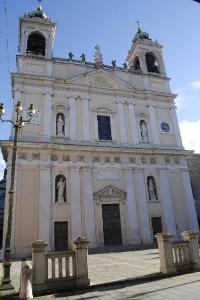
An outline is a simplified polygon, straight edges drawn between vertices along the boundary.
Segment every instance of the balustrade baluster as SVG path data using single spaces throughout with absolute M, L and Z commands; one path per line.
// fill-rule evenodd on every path
M 174 253 L 175 258 L 174 256 L 175 259 L 175 263 L 178 263 L 178 253 L 177 246 L 175 245 L 173 245 Z
M 55 279 L 55 258 L 50 259 L 52 260 L 52 279 Z
M 62 263 L 62 257 L 60 257 L 58 258 L 59 264 L 59 278 L 62 278 L 63 276 Z
M 66 263 L 65 261 L 66 271 L 66 277 L 69 277 L 70 274 L 69 269 L 69 257 L 65 257 Z

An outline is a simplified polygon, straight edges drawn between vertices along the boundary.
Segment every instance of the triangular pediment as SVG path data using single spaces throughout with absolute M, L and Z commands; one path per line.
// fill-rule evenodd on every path
M 108 186 L 95 193 L 94 194 L 96 198 L 109 197 L 113 197 L 124 198 L 126 195 L 126 193 L 115 187 L 111 185 Z
M 68 83 L 73 83 L 77 85 L 81 85 L 104 89 L 114 90 L 133 91 L 133 87 L 128 84 L 107 71 L 101 69 L 99 70 L 95 70 L 85 74 L 78 76 L 75 77 L 68 80 Z

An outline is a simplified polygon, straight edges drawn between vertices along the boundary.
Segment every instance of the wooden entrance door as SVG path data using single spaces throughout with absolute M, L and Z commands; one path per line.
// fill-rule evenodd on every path
M 68 222 L 66 221 L 62 222 L 55 222 L 54 228 L 55 236 L 55 251 L 64 251 L 68 249 Z
M 152 217 L 151 220 L 152 224 L 152 228 L 154 240 L 155 240 L 155 236 L 157 233 L 161 233 L 163 232 L 162 225 L 161 217 Z
M 121 229 L 120 214 L 119 204 L 104 204 L 106 205 L 102 205 L 103 228 L 104 236 L 104 244 L 108 246 L 111 245 L 121 245 L 122 243 Z

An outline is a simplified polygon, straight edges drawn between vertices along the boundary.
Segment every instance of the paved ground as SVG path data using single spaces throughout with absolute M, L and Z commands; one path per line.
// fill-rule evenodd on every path
M 91 291 L 80 292 L 82 294 L 58 294 L 40 297 L 33 299 L 42 300 L 54 300 L 58 299 L 65 300 L 87 300 L 91 299 L 98 300 L 137 300 L 200 300 L 200 272 L 197 273 L 195 273 L 159 280 L 155 281 L 136 285 L 127 284 L 106 288 L 102 288 Z
M 130 278 L 133 278 L 159 272 L 159 257 L 157 249 L 149 249 L 151 250 L 130 251 L 124 252 L 120 252 L 97 254 L 91 254 L 88 256 L 89 270 L 89 276 L 92 285 L 97 284 L 114 281 Z M 19 275 L 21 262 L 13 262 L 11 270 L 11 276 L 14 284 L 17 291 L 19 287 Z M 2 273 L 2 264 L 0 264 L 0 276 Z

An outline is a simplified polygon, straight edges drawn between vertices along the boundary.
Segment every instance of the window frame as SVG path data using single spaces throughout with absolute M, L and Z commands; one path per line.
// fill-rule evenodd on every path
M 97 123 L 97 129 L 98 137 L 99 141 L 112 141 L 112 130 L 111 121 L 111 117 L 110 115 L 102 114 L 98 114 L 96 115 Z M 100 126 L 100 118 L 104 119 L 105 120 L 109 120 L 109 125 L 109 129 L 106 129 L 102 127 L 105 125 L 101 124 Z M 103 129 L 103 133 L 99 131 L 102 129 Z M 107 132 L 105 135 L 106 130 Z M 108 123 L 106 124 L 107 126 L 108 124 Z M 100 127 L 101 125 L 101 129 Z

